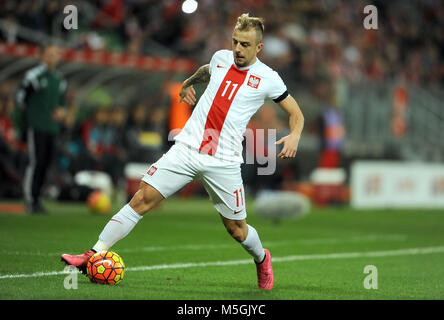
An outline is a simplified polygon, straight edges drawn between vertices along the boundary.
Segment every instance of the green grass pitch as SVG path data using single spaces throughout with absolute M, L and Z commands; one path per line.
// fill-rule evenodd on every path
M 47 202 L 50 214 L 43 216 L 0 214 L 0 299 L 94 299 L 227 300 L 286 299 L 444 299 L 444 212 L 436 210 L 412 210 L 358 211 L 347 208 L 313 209 L 308 216 L 294 220 L 284 220 L 279 223 L 257 217 L 252 201 L 247 204 L 248 222 L 257 229 L 265 247 L 270 249 L 274 261 L 275 287 L 270 293 L 257 290 L 255 267 L 250 257 L 239 244 L 227 234 L 218 214 L 207 199 L 183 199 L 173 198 L 166 201 L 162 207 L 146 215 L 130 234 L 111 249 L 121 255 L 127 267 L 124 280 L 118 286 L 107 286 L 91 283 L 86 276 L 78 274 L 78 288 L 69 290 L 64 287 L 64 266 L 60 261 L 60 253 L 80 253 L 91 248 L 110 216 L 92 215 L 84 205 L 78 204 Z M 377 269 L 377 289 L 366 289 L 364 267 L 373 264 Z

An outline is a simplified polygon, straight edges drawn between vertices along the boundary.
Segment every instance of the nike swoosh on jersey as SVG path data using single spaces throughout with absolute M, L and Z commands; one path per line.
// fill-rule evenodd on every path
M 226 67 L 219 65 L 216 66 L 219 68 L 226 68 Z
M 234 211 L 234 215 L 235 214 L 239 213 L 243 211 L 243 209 L 242 209 L 238 211 Z

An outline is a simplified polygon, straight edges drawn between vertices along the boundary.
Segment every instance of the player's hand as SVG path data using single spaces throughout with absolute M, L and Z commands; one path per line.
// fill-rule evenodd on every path
M 183 101 L 190 105 L 194 105 L 196 102 L 196 93 L 192 85 L 190 86 L 188 86 L 182 85 L 182 87 L 179 94 L 180 96 L 180 98 L 179 103 Z
M 294 134 L 290 134 L 282 138 L 274 144 L 279 145 L 283 143 L 284 145 L 281 151 L 277 156 L 279 158 L 283 159 L 294 158 L 296 154 L 300 137 L 300 136 Z

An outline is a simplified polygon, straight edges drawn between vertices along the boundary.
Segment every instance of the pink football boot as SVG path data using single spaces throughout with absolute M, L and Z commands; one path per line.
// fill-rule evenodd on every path
M 265 258 L 263 262 L 259 264 L 260 263 L 256 263 L 257 274 L 258 282 L 258 286 L 260 289 L 267 290 L 272 290 L 274 282 L 274 280 L 272 266 L 272 264 L 271 255 L 269 251 L 270 250 L 264 249 L 265 253 Z
M 90 249 L 89 251 L 85 251 L 84 254 L 76 255 L 62 254 L 61 256 L 61 260 L 67 264 L 65 265 L 70 265 L 78 268 L 82 273 L 86 274 L 86 270 L 88 261 L 90 258 L 92 256 L 96 253 Z

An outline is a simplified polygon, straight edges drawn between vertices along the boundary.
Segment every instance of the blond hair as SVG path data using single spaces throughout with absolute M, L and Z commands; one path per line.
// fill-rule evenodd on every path
M 250 17 L 248 13 L 245 13 L 238 17 L 237 22 L 234 29 L 238 29 L 240 31 L 246 31 L 250 29 L 250 28 L 254 28 L 256 30 L 257 38 L 257 43 L 261 43 L 264 30 L 264 22 L 263 18 L 255 17 Z

